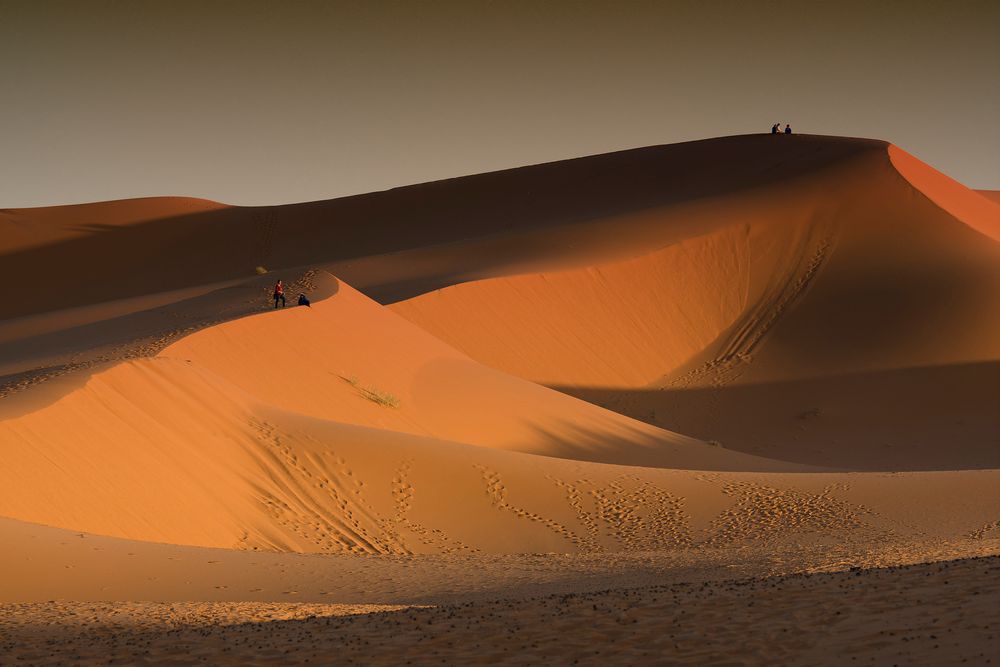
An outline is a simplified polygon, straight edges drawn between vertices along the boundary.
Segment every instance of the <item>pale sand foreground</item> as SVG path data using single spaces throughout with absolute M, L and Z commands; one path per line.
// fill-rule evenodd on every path
M 38 603 L 0 606 L 0 658 L 15 664 L 229 664 L 252 665 L 320 664 L 696 664 L 700 665 L 829 664 L 930 665 L 992 663 L 1000 657 L 1000 556 L 890 568 L 644 587 L 394 610 L 372 606 L 205 603 L 167 604 Z

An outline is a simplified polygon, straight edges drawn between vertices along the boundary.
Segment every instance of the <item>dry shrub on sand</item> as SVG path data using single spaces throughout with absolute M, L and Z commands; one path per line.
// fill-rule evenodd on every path
M 360 381 L 357 375 L 345 375 L 341 374 L 340 377 L 346 382 L 357 389 L 366 398 L 384 407 L 398 408 L 400 404 L 400 400 L 394 394 L 380 390 L 376 386 L 372 385 L 365 387 L 360 386 Z
M 389 392 L 384 392 L 373 386 L 361 389 L 366 398 L 384 407 L 398 408 L 400 404 L 399 398 Z

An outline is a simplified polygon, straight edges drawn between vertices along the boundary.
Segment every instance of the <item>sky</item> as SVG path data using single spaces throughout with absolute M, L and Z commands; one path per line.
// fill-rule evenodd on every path
M 791 123 L 795 132 L 868 137 L 889 140 L 972 188 L 1000 189 L 1000 2 L 774 1 L 770 2 L 517 1 L 189 2 L 0 0 L 0 208 L 22 207 L 160 195 L 196 196 L 246 206 L 324 199 L 420 182 L 642 146 L 767 131 L 774 122 Z

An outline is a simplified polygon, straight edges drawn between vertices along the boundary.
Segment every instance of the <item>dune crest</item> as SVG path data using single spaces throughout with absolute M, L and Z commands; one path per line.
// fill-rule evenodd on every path
M 899 173 L 921 193 L 951 215 L 995 241 L 1000 241 L 1000 205 L 994 196 L 967 188 L 957 181 L 938 171 L 895 145 L 889 145 L 888 152 L 893 165 Z
M 711 203 L 713 199 L 786 182 L 829 170 L 885 146 L 880 142 L 832 137 L 795 136 L 793 141 L 775 142 L 772 137 L 749 135 L 635 149 L 434 182 L 325 201 L 276 206 L 240 207 L 182 198 L 157 198 L 0 212 L 0 226 L 13 233 L 11 244 L 0 241 L 0 281 L 11 284 L 33 275 L 33 298 L 0 305 L 0 320 L 249 277 L 258 266 L 273 270 L 332 264 L 334 273 L 384 303 L 468 279 L 523 271 L 525 266 L 588 262 L 610 253 L 620 256 L 647 251 L 693 231 L 682 223 L 668 228 L 658 224 L 664 209 L 685 210 Z
M 189 361 L 218 375 L 267 405 L 311 417 L 489 447 L 570 458 L 632 465 L 724 469 L 781 469 L 784 464 L 733 456 L 690 438 L 658 429 L 481 365 L 338 280 L 335 294 L 309 308 L 296 308 L 225 323 L 195 333 L 167 347 L 158 357 Z
M 1000 204 L 1000 190 L 975 190 L 975 192 L 988 199 L 995 203 Z
M 1000 245 L 982 236 L 995 205 L 954 183 L 929 182 L 960 203 L 963 223 L 897 175 L 898 152 L 882 145 L 786 184 L 735 193 L 688 217 L 701 226 L 665 247 L 628 260 L 467 282 L 391 305 L 392 309 L 483 363 L 553 387 L 646 422 L 756 454 L 813 464 L 866 469 L 938 469 L 1000 466 L 994 440 L 1000 409 L 988 403 L 1000 366 Z M 958 449 L 940 450 L 943 424 L 959 425 Z M 952 388 L 946 398 L 937 395 L 942 383 Z M 665 212 L 662 225 L 677 224 Z

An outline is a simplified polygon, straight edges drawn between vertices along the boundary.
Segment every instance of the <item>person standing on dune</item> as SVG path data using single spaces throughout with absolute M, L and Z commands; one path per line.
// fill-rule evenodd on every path
M 281 307 L 284 308 L 285 306 L 285 302 L 284 289 L 282 281 L 278 280 L 274 288 L 274 308 L 277 309 L 279 300 L 281 301 Z
M 788 135 L 792 134 L 792 130 L 789 124 L 786 124 L 784 131 L 785 134 Z
M 774 124 L 771 129 L 771 134 L 778 134 L 779 132 L 780 122 Z

